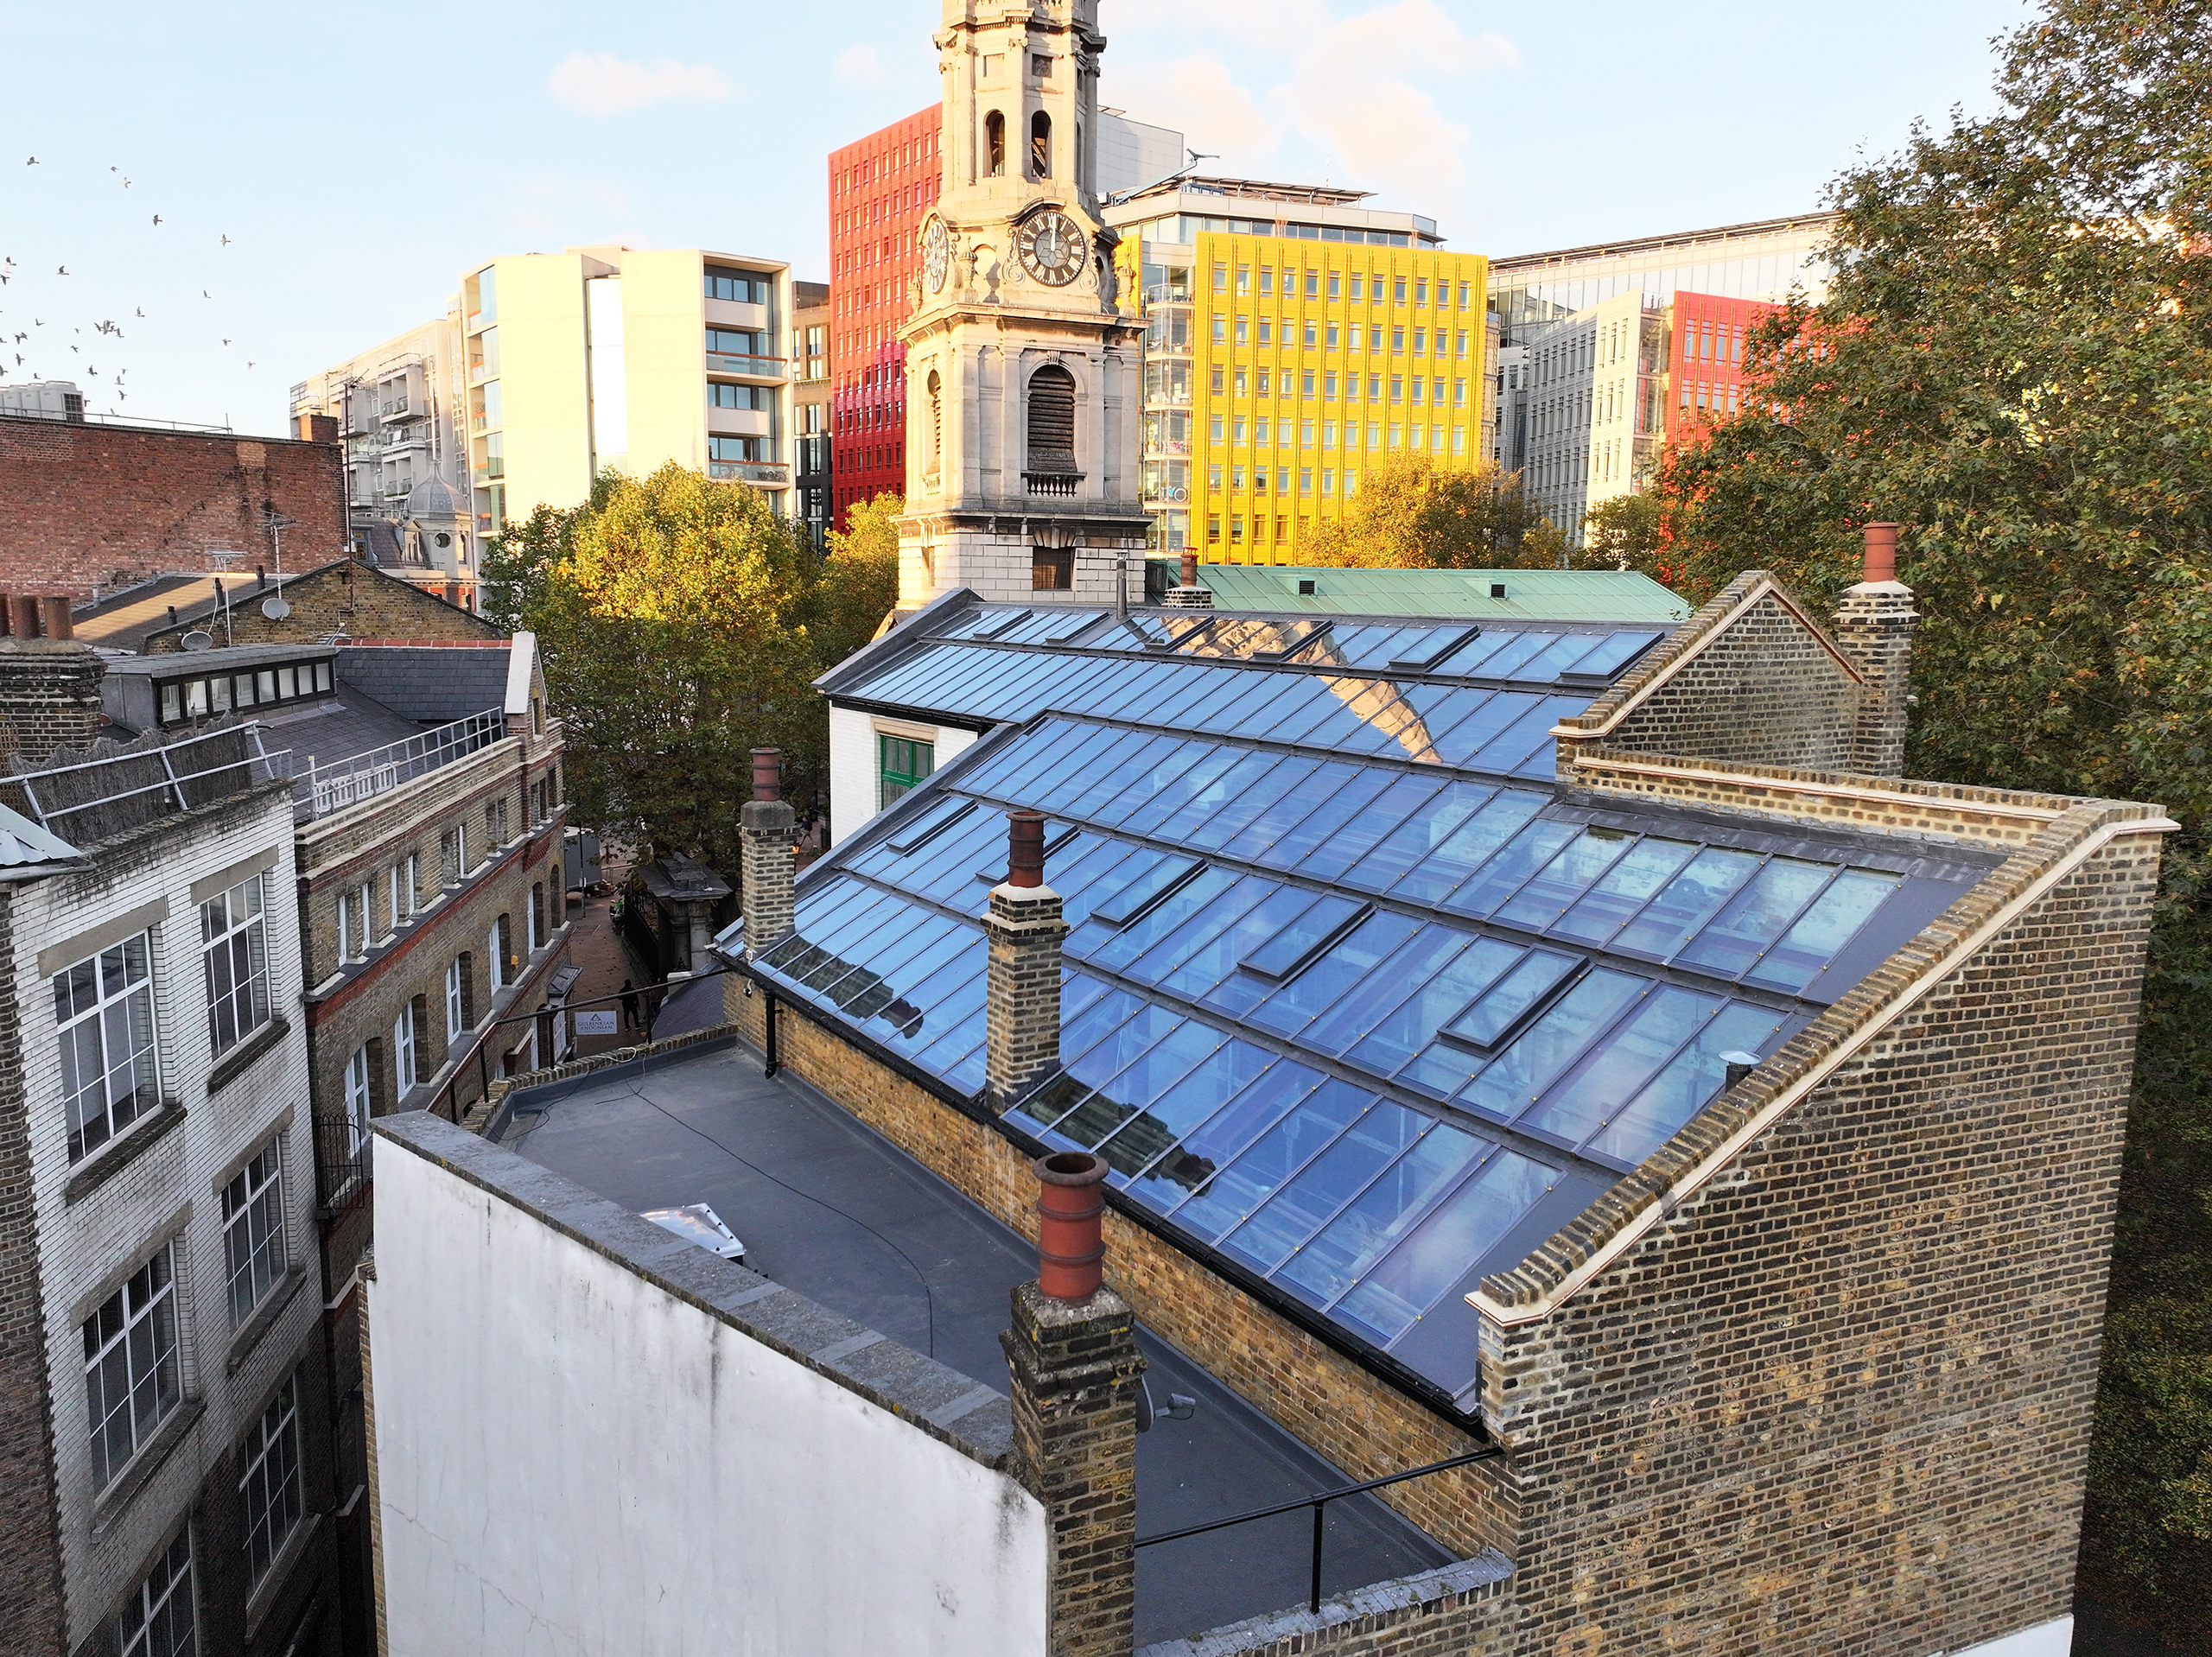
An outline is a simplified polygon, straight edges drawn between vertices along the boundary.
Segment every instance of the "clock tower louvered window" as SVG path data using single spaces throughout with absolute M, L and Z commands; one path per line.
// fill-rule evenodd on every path
M 1049 364 L 1035 371 L 1028 384 L 1027 471 L 1032 474 L 1076 475 L 1077 471 L 1074 449 L 1076 384 L 1067 369 Z

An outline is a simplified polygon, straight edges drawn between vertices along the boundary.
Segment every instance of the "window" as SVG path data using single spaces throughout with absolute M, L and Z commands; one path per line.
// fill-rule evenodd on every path
M 221 1193 L 228 1305 L 232 1327 L 239 1326 L 286 1271 L 281 1169 L 281 1138 L 272 1138 L 225 1186 Z M 365 1125 L 356 1131 L 353 1142 L 356 1152 L 365 1133 L 366 1086 L 363 1075 L 361 1122 Z M 350 1065 L 347 1078 L 349 1122 L 353 1114 L 353 1072 Z
M 172 1245 L 163 1245 L 82 1324 L 88 1419 L 94 1488 L 105 1488 L 181 1398 Z
M 467 980 L 467 957 L 465 953 L 448 963 L 445 978 L 445 993 L 448 1038 L 449 1042 L 461 1036 L 468 1027 L 467 1002 L 468 987 Z
M 1256 396 L 1266 397 L 1269 392 L 1269 374 L 1268 370 L 1263 368 L 1256 371 Z
M 534 953 L 544 943 L 543 910 L 545 905 L 543 883 L 532 885 L 530 899 L 528 942 L 531 951 Z
M 1235 321 L 1235 343 L 1240 346 L 1248 345 L 1250 341 L 1249 330 L 1249 318 L 1239 315 Z
M 1414 303 L 1417 307 L 1426 307 L 1427 301 L 1427 283 L 1425 279 L 1415 282 Z M 1441 292 L 1440 284 L 1440 299 Z
M 1226 329 L 1226 317 L 1217 315 L 1211 319 L 1211 341 L 1216 344 L 1224 344 L 1227 342 Z
M 1301 394 L 1305 398 L 1312 398 L 1315 393 L 1315 374 L 1309 370 L 1302 372 Z
M 709 327 L 705 329 L 704 348 L 707 352 L 728 354 L 767 356 L 772 351 L 771 336 L 764 331 L 741 330 Z
M 707 266 L 704 272 L 704 296 L 710 299 L 764 304 L 769 303 L 769 281 L 721 267 Z
M 249 1580 L 257 1582 L 269 1568 L 300 1518 L 302 1511 L 302 1476 L 294 1382 L 288 1378 L 238 1448 L 238 1487 L 245 1519 Z
M 1244 540 L 1244 518 L 1242 514 L 1231 515 L 1230 524 L 1230 544 L 1242 544 Z
M 1300 495 L 1309 496 L 1313 493 L 1313 473 L 1311 468 L 1300 468 L 1299 475 L 1300 480 Z
M 147 1578 L 131 1591 L 124 1606 L 111 1622 L 106 1648 L 121 1657 L 194 1657 L 197 1650 L 194 1577 L 189 1524 L 182 1527 L 155 1563 Z
M 498 916 L 491 934 L 494 959 L 495 988 L 514 981 L 518 963 L 515 954 L 513 926 L 511 916 L 504 912 Z
M 396 1096 L 404 1097 L 410 1088 L 418 1080 L 416 1032 L 424 999 L 417 995 L 403 1006 L 393 1026 L 393 1048 L 395 1061 Z
M 1355 274 L 1350 276 L 1350 288 L 1349 297 L 1351 302 L 1357 302 L 1363 298 L 1363 278 L 1360 275 Z
M 772 407 L 771 388 L 710 382 L 707 388 L 709 407 L 736 409 L 766 409 Z
M 1224 294 L 1228 291 L 1227 270 L 1225 263 L 1217 263 L 1212 266 L 1212 290 L 1217 293 Z
M 880 759 L 879 809 L 887 807 L 930 775 L 934 769 L 934 746 L 933 743 L 881 734 L 879 738 Z
M 1402 305 L 1405 303 L 1407 295 L 1406 291 L 1407 285 L 1406 279 L 1402 276 L 1394 280 L 1394 300 L 1396 304 Z
M 269 1020 L 270 1002 L 267 977 L 265 933 L 261 874 L 256 874 L 200 905 L 210 1048 L 219 1055 Z
M 1031 54 L 1031 73 L 1038 79 L 1048 79 L 1051 73 L 1052 59 L 1048 55 L 1041 54 Z
M 1273 268 L 1262 266 L 1258 270 L 1258 291 L 1261 295 L 1268 295 L 1273 293 Z
M 52 978 L 71 1162 L 79 1160 L 153 1108 L 158 1094 L 149 969 L 150 936 L 141 933 L 72 966 Z
M 1341 272 L 1332 271 L 1328 274 L 1327 283 L 1327 296 L 1332 300 L 1341 298 Z
M 356 1156 L 368 1138 L 368 1124 L 373 1114 L 373 1080 L 376 1057 L 372 1044 L 363 1044 L 348 1060 L 344 1076 L 344 1096 L 349 1152 Z
M 1271 334 L 1272 325 L 1269 319 L 1262 317 L 1257 321 L 1256 343 L 1260 345 L 1272 344 Z
M 1379 326 L 1375 326 L 1370 329 L 1370 351 L 1375 353 L 1380 353 L 1383 349 L 1383 341 L 1384 329 Z
M 1334 400 L 1337 397 L 1337 376 L 1332 373 L 1324 375 L 1324 385 L 1323 397 L 1324 400 Z
M 1033 114 L 1030 124 L 1030 166 L 1033 177 L 1040 180 L 1051 178 L 1051 119 L 1046 112 L 1040 110 Z
M 1207 521 L 1207 539 L 1210 543 L 1217 543 L 1221 540 L 1221 520 L 1217 515 L 1209 515 Z

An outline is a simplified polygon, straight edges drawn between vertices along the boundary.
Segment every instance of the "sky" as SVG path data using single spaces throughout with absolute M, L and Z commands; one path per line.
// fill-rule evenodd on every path
M 846 0 L 834 10 L 782 3 L 432 3 L 392 0 L 372 7 L 132 0 L 28 0 L 0 10 L 0 380 L 74 378 L 94 411 L 282 433 L 291 384 L 443 311 L 464 270 L 493 256 L 599 243 L 702 247 L 788 259 L 800 278 L 827 279 L 826 153 L 936 100 L 936 0 Z M 1839 169 L 1902 146 L 1914 121 L 1993 108 L 1991 38 L 2027 20 L 2022 0 L 1862 0 L 1852 8 L 1601 0 L 1537 8 L 1474 0 L 1097 0 L 1106 51 L 1101 103 L 1185 133 L 1210 172 L 1366 188 L 1380 206 L 1432 216 L 1452 249 L 1508 256 L 1812 210 Z

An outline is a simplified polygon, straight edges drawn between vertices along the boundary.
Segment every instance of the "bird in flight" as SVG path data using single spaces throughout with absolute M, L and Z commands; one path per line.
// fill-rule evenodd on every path
M 210 299 L 212 296 L 207 290 L 203 289 L 203 299 Z
M 65 276 L 68 275 L 65 265 L 58 267 L 57 274 Z
M 138 308 L 135 309 L 135 315 L 142 320 L 145 316 L 142 308 Z
M 226 338 L 222 340 L 222 344 L 225 347 L 228 347 L 232 343 L 230 339 Z
M 152 221 L 154 225 L 158 226 L 162 220 L 161 216 L 157 213 L 153 215 Z
M 26 165 L 35 165 L 39 164 L 37 158 L 35 156 L 31 156 L 27 161 Z
M 226 246 L 229 245 L 231 242 L 231 238 L 226 234 L 220 235 L 220 244 Z

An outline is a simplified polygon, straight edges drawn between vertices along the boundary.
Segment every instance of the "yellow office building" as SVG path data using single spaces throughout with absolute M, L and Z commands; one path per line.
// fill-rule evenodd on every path
M 1154 520 L 1151 544 L 1163 551 L 1190 548 L 1212 562 L 1296 562 L 1316 524 L 1343 516 L 1365 471 L 1390 452 L 1421 452 L 1445 467 L 1471 468 L 1482 455 L 1485 390 L 1485 260 L 1441 250 L 1433 220 L 1354 206 L 1359 193 L 1229 180 L 1182 180 L 1140 194 L 1108 213 L 1123 234 L 1124 280 L 1138 289 L 1146 316 L 1142 494 Z

